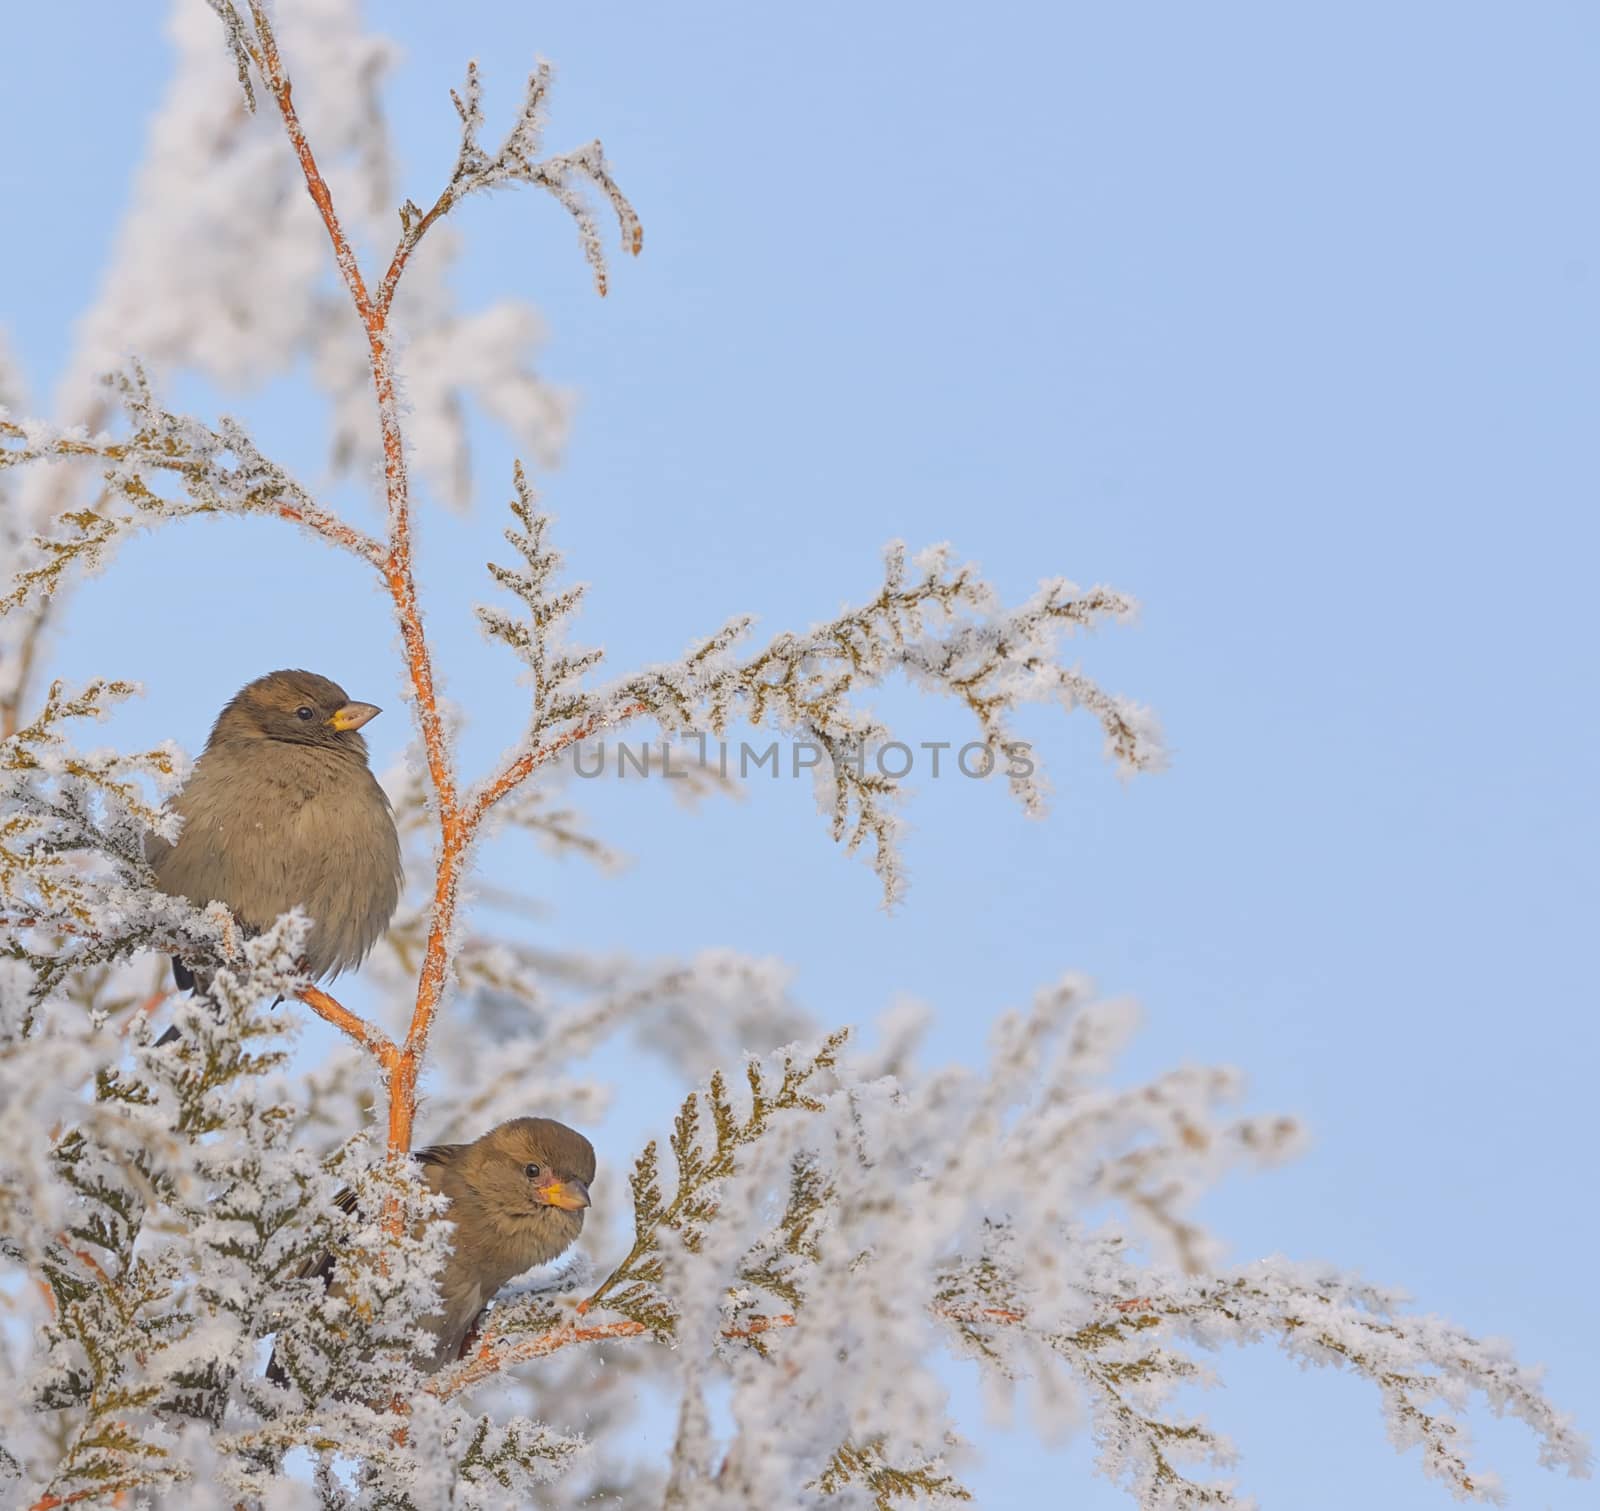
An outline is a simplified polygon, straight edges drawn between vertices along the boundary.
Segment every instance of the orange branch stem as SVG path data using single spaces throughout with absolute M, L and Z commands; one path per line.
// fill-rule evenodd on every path
M 454 185 L 443 190 L 432 207 L 416 222 L 409 227 L 399 243 L 379 287 L 375 303 L 379 314 L 386 319 L 399 283 L 413 251 L 433 224 L 452 208 L 457 197 Z
M 308 986 L 296 991 L 297 998 L 319 1016 L 339 1029 L 374 1056 L 385 1071 L 391 1073 L 399 1056 L 398 1048 L 382 1031 L 346 1008 L 329 994 L 314 986 Z
M 125 1036 L 131 1033 L 137 1023 L 143 1019 L 148 1017 L 160 1008 L 172 993 L 168 988 L 158 988 L 147 996 L 135 1009 L 120 1029 L 120 1033 Z
M 375 1052 L 389 1075 L 388 1149 L 393 1155 L 410 1149 L 416 1106 L 416 1088 L 429 1037 L 447 982 L 458 888 L 474 836 L 488 810 L 546 761 L 605 722 L 598 717 L 518 757 L 462 804 L 456 784 L 413 575 L 407 463 L 391 364 L 388 319 L 398 286 L 412 252 L 430 226 L 450 209 L 457 195 L 447 186 L 430 210 L 406 227 L 375 297 L 369 290 L 298 116 L 273 31 L 261 0 L 249 0 L 260 49 L 253 56 L 282 119 L 310 195 L 327 230 L 336 263 L 366 333 L 382 445 L 388 520 L 387 548 L 380 548 L 382 572 L 398 619 L 427 764 L 436 800 L 440 839 L 429 928 L 412 1016 L 403 1045 L 385 1050 L 353 1027 L 374 1032 L 351 1014 L 343 1023 L 303 994 L 301 998 Z M 636 704 L 619 717 L 630 717 L 643 708 Z
M 381 304 L 374 303 L 296 112 L 272 27 L 259 0 L 250 3 L 260 45 L 259 64 L 265 84 L 275 101 L 310 194 L 328 232 L 336 263 L 366 332 L 382 443 L 389 530 L 382 570 L 399 622 L 428 767 L 437 800 L 441 843 L 429 940 L 406 1046 L 390 1064 L 389 1149 L 402 1153 L 410 1147 L 419 1063 L 429 1027 L 443 991 L 456 886 L 468 835 L 463 825 L 414 582 L 406 459 L 390 362 L 387 319 L 392 283 Z
M 47 1493 L 29 1506 L 28 1511 L 53 1511 L 57 1508 L 80 1503 L 95 1497 L 113 1493 L 120 1496 L 125 1490 L 139 1488 L 142 1482 L 134 1479 L 112 1488 L 104 1484 L 93 1484 L 82 1487 L 64 1496 Z
M 328 511 L 314 505 L 279 502 L 267 506 L 281 518 L 305 527 L 383 570 L 388 554 L 380 542 Z M 195 468 L 182 460 L 161 461 L 138 457 L 129 445 L 119 442 L 99 443 L 58 436 L 39 452 L 41 459 L 98 460 L 123 461 L 129 459 L 181 475 Z M 0 436 L 26 438 L 22 427 L 0 420 Z
M 109 1288 L 112 1283 L 102 1266 L 87 1251 L 74 1247 L 71 1238 L 65 1233 L 58 1233 L 56 1237 L 61 1246 L 83 1264 L 103 1287 Z
M 250 7 L 260 46 L 256 59 L 264 80 L 276 103 L 305 178 L 308 191 L 319 211 L 333 243 L 335 260 L 364 321 L 370 312 L 370 302 L 356 257 L 343 231 L 334 207 L 331 192 L 321 173 L 292 103 L 292 86 L 284 72 L 274 32 L 260 0 L 250 0 Z
M 469 1359 L 455 1369 L 430 1381 L 424 1389 L 446 1400 L 513 1365 L 530 1362 L 576 1344 L 640 1337 L 649 1331 L 643 1324 L 629 1320 L 594 1325 L 570 1324 L 533 1336 L 517 1339 L 499 1347 L 492 1331 L 486 1333 Z M 932 1306 L 935 1315 L 954 1321 L 1018 1324 L 1027 1320 L 1023 1312 L 1006 1308 L 977 1308 Z M 754 1315 L 746 1323 L 723 1330 L 722 1336 L 731 1339 L 755 1337 L 768 1331 L 797 1325 L 797 1318 L 792 1312 L 768 1316 Z M 1134 1301 L 1114 1304 L 1118 1312 L 1149 1308 L 1145 1297 Z
M 431 1394 L 448 1399 L 509 1365 L 543 1357 L 576 1343 L 597 1342 L 638 1336 L 647 1331 L 642 1324 L 629 1320 L 590 1326 L 569 1325 L 518 1341 L 505 1348 L 496 1350 L 493 1339 L 485 1339 L 465 1366 L 428 1383 L 424 1388 Z
M 544 745 L 535 747 L 514 759 L 496 776 L 472 792 L 464 814 L 470 827 L 475 830 L 492 806 L 510 793 L 538 768 L 572 745 L 589 737 L 602 727 L 623 723 L 645 711 L 644 703 L 634 702 L 609 717 L 596 716 L 565 732 Z
M 279 517 L 291 522 L 301 524 L 375 565 L 382 565 L 383 549 L 378 541 L 326 511 L 303 508 L 288 504 L 280 504 L 275 508 Z

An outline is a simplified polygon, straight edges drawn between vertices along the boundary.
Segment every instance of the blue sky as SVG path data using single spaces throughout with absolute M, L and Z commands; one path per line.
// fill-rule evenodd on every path
M 831 847 L 805 784 L 776 783 L 688 816 L 654 790 L 584 792 L 608 838 L 638 858 L 620 880 L 496 851 L 555 904 L 541 931 L 551 943 L 682 953 L 717 944 L 794 960 L 807 1004 L 824 1018 L 863 1022 L 902 989 L 935 1007 L 934 1059 L 975 1056 L 992 1015 L 1072 967 L 1147 1008 L 1131 1071 L 1194 1058 L 1243 1066 L 1257 1106 L 1301 1114 L 1315 1142 L 1297 1165 L 1232 1185 L 1206 1207 L 1239 1259 L 1273 1251 L 1338 1260 L 1548 1364 L 1553 1395 L 1600 1430 L 1592 1199 L 1595 855 L 1595 413 L 1600 400 L 1600 213 L 1595 196 L 1598 13 L 1582 4 L 1131 7 L 1018 5 L 512 7 L 462 0 L 380 7 L 406 54 L 390 93 L 408 194 L 422 200 L 453 151 L 447 88 L 479 57 L 492 121 L 536 53 L 557 63 L 552 142 L 600 136 L 646 223 L 646 252 L 594 300 L 568 226 L 551 204 L 502 195 L 467 207 L 461 289 L 474 304 L 509 291 L 535 298 L 552 327 L 544 368 L 582 396 L 566 464 L 544 482 L 574 573 L 593 582 L 583 630 L 621 668 L 666 657 L 737 610 L 800 628 L 874 587 L 883 542 L 951 540 L 1016 600 L 1047 572 L 1118 585 L 1143 601 L 1142 623 L 1082 643 L 1084 668 L 1160 712 L 1175 755 L 1170 772 L 1123 787 L 1099 760 L 1093 724 L 1046 714 L 1026 722 L 1058 789 L 1047 821 L 1023 821 L 997 786 L 925 781 L 910 807 L 908 902 L 886 917 L 868 868 Z M 343 564 L 279 527 L 197 523 L 138 541 L 80 594 L 55 669 L 140 677 L 150 695 L 114 732 L 201 744 L 212 710 L 246 676 L 281 663 L 332 668 L 353 692 L 399 710 L 388 613 Z M 7 18 L 0 156 L 0 322 L 46 394 L 104 260 L 168 59 L 157 8 L 23 7 Z M 1447 1497 L 1386 1446 L 1374 1397 L 1354 1381 L 1234 1356 L 1210 1411 L 1244 1449 L 1243 1481 L 1270 1506 L 1443 1507 Z M 425 518 L 423 585 L 452 695 L 474 713 L 467 758 L 485 763 L 519 725 L 506 663 L 469 622 L 510 469 L 505 440 L 483 425 L 472 525 Z M 1590 1506 L 1594 1488 L 1543 1474 L 1523 1433 L 1485 1419 L 1479 1440 L 1519 1506 Z M 996 1430 L 974 1481 L 984 1506 L 1029 1506 L 1062 1469 L 1043 1448 Z M 267 449 L 314 477 L 321 458 L 304 403 L 285 387 L 249 412 Z M 951 738 L 949 714 L 889 697 L 923 738 Z M 380 764 L 407 733 L 398 717 L 372 726 Z M 227 628 L 196 643 L 186 612 Z M 1124 1504 L 1096 1485 L 1076 1505 Z

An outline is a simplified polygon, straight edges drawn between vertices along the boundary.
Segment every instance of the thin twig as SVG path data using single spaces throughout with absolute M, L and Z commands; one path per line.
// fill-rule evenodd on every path
M 644 703 L 634 702 L 608 718 L 598 716 L 565 732 L 545 745 L 537 747 L 514 759 L 496 776 L 476 789 L 469 797 L 465 817 L 475 830 L 492 806 L 507 796 L 536 770 L 572 745 L 587 739 L 602 727 L 624 723 L 646 711 Z
M 413 572 L 408 473 L 392 367 L 388 323 L 395 295 L 411 254 L 429 227 L 450 210 L 460 192 L 454 177 L 429 211 L 409 220 L 375 298 L 368 287 L 297 113 L 272 26 L 261 0 L 249 0 L 259 46 L 251 55 L 278 109 L 310 194 L 327 231 L 336 264 L 366 333 L 383 453 L 389 533 L 380 564 L 398 619 L 428 771 L 434 791 L 440 838 L 429 926 L 413 1012 L 403 1046 L 363 1036 L 302 994 L 302 999 L 375 1053 L 387 1072 L 389 1096 L 388 1149 L 399 1154 L 410 1148 L 416 1109 L 416 1089 L 430 1033 L 448 981 L 458 890 L 474 839 L 488 811 L 553 756 L 606 723 L 620 722 L 644 710 L 637 704 L 611 720 L 596 718 L 518 757 L 463 802 L 457 788 L 450 746 L 440 711 Z
M 386 551 L 381 543 L 331 512 L 309 502 L 295 503 L 282 501 L 270 506 L 280 518 L 302 525 L 380 569 L 386 564 Z M 56 437 L 40 454 L 65 460 L 94 459 L 118 462 L 132 459 L 141 465 L 180 474 L 190 470 L 193 464 L 183 459 L 164 461 L 137 453 L 133 447 L 124 442 L 99 442 L 72 437 Z M 13 422 L 0 420 L 0 436 L 25 440 L 25 431 Z
M 510 1367 L 544 1357 L 575 1344 L 612 1341 L 639 1337 L 650 1332 L 644 1324 L 631 1320 L 591 1325 L 571 1324 L 503 1344 L 491 1330 L 484 1333 L 473 1355 L 451 1370 L 430 1380 L 424 1387 L 427 1392 L 446 1400 Z M 1025 1322 L 1025 1313 L 1012 1309 L 932 1306 L 931 1313 L 946 1320 L 971 1323 L 996 1322 L 1010 1325 Z M 771 1330 L 796 1326 L 798 1319 L 792 1312 L 767 1316 L 754 1316 L 745 1324 L 723 1330 L 722 1336 L 731 1339 L 754 1337 Z M 1115 1304 L 1119 1313 L 1148 1305 L 1142 1300 Z
M 391 1072 L 400 1053 L 396 1045 L 378 1028 L 347 1009 L 329 994 L 314 986 L 308 986 L 296 991 L 297 998 L 321 1017 L 339 1029 L 374 1056 L 387 1072 Z
M 47 1493 L 42 1496 L 29 1507 L 27 1511 L 53 1511 L 57 1508 L 80 1503 L 94 1497 L 110 1495 L 120 1496 L 124 1491 L 144 1487 L 148 1482 L 137 1479 L 128 1479 L 121 1482 L 90 1484 L 63 1496 Z

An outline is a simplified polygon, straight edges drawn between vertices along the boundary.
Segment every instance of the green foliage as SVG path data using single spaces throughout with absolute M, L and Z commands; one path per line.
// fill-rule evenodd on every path
M 529 667 L 534 675 L 534 733 L 551 724 L 576 718 L 585 711 L 585 700 L 572 684 L 603 658 L 600 650 L 563 653 L 554 645 L 558 631 L 580 605 L 585 589 L 581 584 L 552 594 L 548 583 L 561 564 L 561 555 L 544 542 L 550 518 L 538 512 L 535 496 L 519 460 L 514 467 L 515 498 L 509 505 L 522 529 L 507 529 L 504 536 L 523 558 L 526 568 L 517 570 L 488 563 L 489 572 L 500 585 L 520 598 L 527 607 L 527 620 L 516 619 L 492 607 L 477 606 L 476 613 L 488 634 L 508 645 Z
M 797 1310 L 805 1298 L 796 1273 L 796 1262 L 814 1262 L 820 1257 L 816 1236 L 817 1227 L 835 1193 L 832 1183 L 814 1157 L 805 1153 L 792 1161 L 789 1190 L 783 1213 L 769 1241 L 747 1257 L 740 1269 L 740 1280 L 747 1286 L 760 1288 Z M 757 1349 L 764 1346 L 761 1334 L 753 1333 L 750 1341 Z
M 94 509 L 67 511 L 58 517 L 68 529 L 60 536 L 35 538 L 32 546 L 42 559 L 18 573 L 9 592 L 0 601 L 0 614 L 57 591 L 68 569 L 99 566 L 111 546 L 139 526 L 164 520 L 215 514 L 258 514 L 290 519 L 342 545 L 377 566 L 383 555 L 378 544 L 333 517 L 282 467 L 262 454 L 240 424 L 225 416 L 213 427 L 160 405 L 141 366 L 136 363 L 115 381 L 131 431 L 122 441 L 0 422 L 0 468 L 39 462 L 99 461 L 108 464 L 104 473 L 105 496 Z M 158 492 L 149 479 L 169 476 L 180 488 L 177 497 Z M 118 501 L 128 507 L 117 513 L 111 509 Z
M 895 1511 L 899 1502 L 924 1502 L 937 1506 L 972 1501 L 972 1494 L 956 1480 L 943 1472 L 939 1463 L 905 1466 L 892 1465 L 885 1456 L 883 1440 L 872 1440 L 862 1444 L 845 1443 L 836 1451 L 814 1487 L 829 1495 L 837 1494 L 853 1484 L 863 1486 L 872 1497 L 876 1511 Z
M 96 678 L 75 694 L 67 694 L 61 681 L 52 684 L 40 712 L 0 745 L 0 780 L 13 799 L 0 813 L 0 900 L 24 914 L 31 911 L 87 926 L 93 923 L 94 892 L 81 860 L 86 856 L 108 856 L 139 869 L 144 864 L 137 837 L 140 830 L 160 823 L 159 811 L 145 799 L 135 779 L 142 774 L 171 778 L 176 768 L 172 750 L 159 748 L 135 755 L 77 753 L 69 744 L 61 728 L 68 720 L 103 717 L 111 705 L 137 691 L 131 683 Z M 125 814 L 137 821 L 134 829 L 120 822 Z
M 458 1466 L 461 1479 L 470 1484 L 491 1480 L 510 1491 L 524 1484 L 531 1473 L 542 1479 L 559 1473 L 586 1448 L 581 1440 L 554 1431 L 544 1425 L 520 1417 L 498 1426 L 486 1417 L 479 1420 Z
M 630 1175 L 636 1239 L 626 1258 L 587 1299 L 589 1309 L 603 1304 L 666 1340 L 675 1332 L 676 1310 L 659 1286 L 665 1272 L 659 1241 L 663 1229 L 673 1232 L 691 1253 L 699 1248 L 706 1226 L 716 1218 L 719 1184 L 736 1171 L 739 1151 L 759 1141 L 782 1115 L 793 1112 L 820 1112 L 823 1105 L 812 1092 L 814 1079 L 833 1068 L 849 1031 L 843 1029 L 828 1036 L 814 1053 L 800 1058 L 785 1056 L 780 1082 L 773 1087 L 758 1061 L 752 1059 L 745 1068 L 751 1101 L 742 1118 L 731 1100 L 721 1071 L 712 1075 L 705 1095 L 690 1093 L 677 1115 L 670 1143 L 676 1167 L 676 1187 L 669 1201 L 662 1192 L 657 1142 L 649 1141 Z M 815 1190 L 807 1183 L 805 1196 L 790 1198 L 797 1242 L 814 1212 L 808 1205 Z M 705 1147 L 701 1101 L 710 1111 L 710 1148 Z

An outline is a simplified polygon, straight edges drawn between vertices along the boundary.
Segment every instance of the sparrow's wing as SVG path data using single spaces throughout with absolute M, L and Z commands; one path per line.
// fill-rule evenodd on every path
M 455 1160 L 467 1146 L 463 1144 L 443 1144 L 424 1148 L 412 1152 L 413 1159 L 425 1166 L 444 1166 Z
M 445 1172 L 462 1154 L 469 1147 L 464 1144 L 440 1144 L 413 1151 L 412 1157 L 423 1167 L 423 1178 L 433 1192 L 443 1191 L 443 1177 Z
M 296 1274 L 301 1278 L 320 1278 L 326 1286 L 332 1275 L 334 1262 L 332 1254 L 326 1253 L 316 1259 L 303 1262 Z M 334 1206 L 346 1213 L 353 1213 L 356 1209 L 355 1193 L 351 1189 L 347 1188 L 340 1191 L 334 1198 Z

